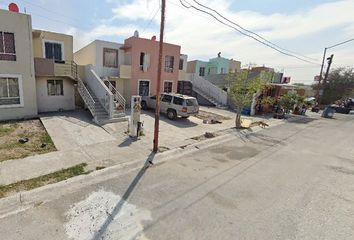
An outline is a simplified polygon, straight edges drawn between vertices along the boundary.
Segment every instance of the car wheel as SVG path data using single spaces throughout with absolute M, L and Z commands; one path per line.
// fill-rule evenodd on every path
M 169 109 L 168 111 L 167 109 L 167 115 L 168 119 L 172 120 L 176 119 L 177 115 L 175 110 L 173 110 Z
M 147 110 L 148 106 L 147 108 L 147 104 L 146 101 L 142 101 L 141 104 L 141 106 L 143 110 Z

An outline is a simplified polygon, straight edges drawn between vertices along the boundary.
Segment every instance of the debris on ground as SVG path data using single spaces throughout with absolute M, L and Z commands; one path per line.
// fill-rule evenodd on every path
M 215 134 L 210 132 L 207 132 L 204 134 L 205 138 L 214 138 L 215 136 Z
M 227 117 L 217 114 L 205 111 L 200 110 L 196 117 L 202 120 L 204 124 L 221 124 L 223 120 L 229 120 L 232 118 Z
M 23 144 L 28 142 L 30 140 L 27 138 L 20 138 L 19 137 L 18 142 Z

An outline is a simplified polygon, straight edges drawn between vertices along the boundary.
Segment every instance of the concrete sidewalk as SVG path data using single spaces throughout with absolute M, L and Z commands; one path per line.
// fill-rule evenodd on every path
M 131 138 L 126 134 L 127 128 L 127 122 L 112 123 L 106 125 L 102 128 L 91 123 L 87 118 L 85 113 L 81 116 L 76 113 L 71 114 L 67 113 L 56 116 L 44 116 L 42 120 L 57 147 L 59 151 L 46 154 L 33 156 L 22 159 L 11 160 L 0 163 L 0 185 L 10 184 L 18 181 L 33 178 L 76 165 L 82 163 L 88 163 L 88 170 L 94 170 L 98 167 L 106 167 L 123 164 L 136 161 L 145 161 L 152 151 L 153 133 L 153 126 L 154 120 L 152 112 L 144 112 L 141 117 L 144 122 L 145 135 L 139 140 L 135 140 Z M 224 134 L 234 126 L 234 119 L 225 120 L 222 124 L 203 124 L 201 119 L 190 117 L 190 119 L 178 119 L 175 121 L 170 121 L 162 115 L 160 125 L 160 145 L 165 150 L 169 150 L 184 147 L 199 141 L 190 138 L 202 135 L 206 132 L 217 132 L 221 135 Z M 211 112 L 232 117 L 234 113 L 224 110 L 205 108 L 200 109 Z M 283 123 L 282 120 L 271 119 L 266 121 L 272 126 Z M 256 121 L 260 118 L 252 118 Z

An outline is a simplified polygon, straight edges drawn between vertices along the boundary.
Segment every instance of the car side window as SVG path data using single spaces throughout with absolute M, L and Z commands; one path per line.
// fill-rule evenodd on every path
M 151 98 L 149 99 L 156 100 L 156 96 L 151 96 L 153 97 L 149 97 Z
M 170 103 L 172 99 L 172 96 L 170 95 L 164 95 L 161 101 L 163 102 L 167 102 Z
M 183 98 L 175 97 L 174 96 L 173 102 L 174 104 L 179 105 L 183 105 L 184 99 Z

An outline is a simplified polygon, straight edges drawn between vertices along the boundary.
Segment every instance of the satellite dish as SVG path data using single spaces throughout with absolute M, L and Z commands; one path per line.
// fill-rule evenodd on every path
M 19 8 L 18 8 L 17 4 L 13 3 L 10 3 L 8 6 L 9 11 L 13 12 L 17 12 L 18 13 L 19 12 Z
M 135 37 L 139 37 L 139 32 L 136 30 L 135 29 L 134 36 Z

